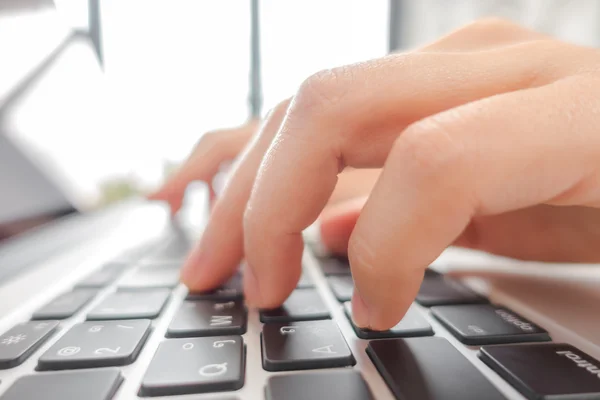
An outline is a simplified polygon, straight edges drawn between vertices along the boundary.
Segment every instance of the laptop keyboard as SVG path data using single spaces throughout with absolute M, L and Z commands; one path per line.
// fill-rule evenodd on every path
M 496 375 L 514 389 L 527 399 L 600 399 L 600 361 L 567 344 L 555 343 L 544 329 L 507 308 L 494 304 L 465 286 L 431 269 L 427 273 L 417 298 L 401 322 L 386 332 L 377 332 L 358 328 L 352 324 L 350 302 L 353 284 L 347 260 L 337 257 L 317 257 L 324 279 L 317 283 L 305 270 L 296 289 L 279 309 L 259 312 L 260 335 L 248 335 L 249 312 L 243 301 L 242 272 L 237 273 L 221 287 L 211 291 L 173 296 L 185 289 L 178 284 L 179 268 L 190 245 L 186 240 L 175 238 L 163 248 L 135 261 L 119 258 L 76 283 L 71 291 L 61 294 L 32 314 L 29 321 L 17 325 L 0 336 L 0 369 L 17 371 L 17 379 L 0 383 L 0 400 L 61 399 L 109 400 L 115 398 L 157 397 L 202 398 L 185 396 L 221 393 L 223 397 L 205 397 L 209 399 L 244 400 L 240 390 L 249 384 L 248 373 L 261 368 L 269 376 L 265 385 L 247 399 L 286 400 L 367 400 L 378 399 L 357 360 L 371 363 L 391 393 L 398 400 L 485 400 L 507 399 L 511 394 L 493 384 L 486 375 Z M 322 295 L 326 289 L 354 330 L 355 340 L 364 341 L 365 345 L 359 354 L 333 316 L 340 315 Z M 135 366 L 142 351 L 152 352 L 139 375 L 124 373 L 124 368 Z M 478 355 L 483 363 L 478 367 L 457 348 L 460 344 L 479 350 Z M 135 387 L 135 393 L 121 394 L 128 379 L 136 379 L 127 387 Z M 456 344 L 438 334 L 444 329 L 456 339 Z M 261 358 L 247 356 L 249 348 Z M 485 375 L 480 368 L 489 368 Z M 169 305 L 172 312 L 164 314 Z

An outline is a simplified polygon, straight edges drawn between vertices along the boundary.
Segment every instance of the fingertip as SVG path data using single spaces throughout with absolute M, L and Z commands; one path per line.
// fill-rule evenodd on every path
M 167 197 L 167 193 L 164 186 L 162 186 L 162 187 L 148 194 L 146 194 L 145 198 L 150 201 L 165 201 Z
M 368 307 L 361 296 L 356 287 L 354 287 L 351 303 L 352 307 L 352 318 L 356 326 L 363 329 L 370 329 L 369 312 Z
M 244 293 L 246 304 L 250 307 L 262 307 L 262 300 L 259 285 L 259 283 L 253 270 L 250 266 L 247 266 L 244 271 L 243 278 L 243 283 Z
M 180 281 L 188 288 L 190 292 L 200 292 L 214 289 L 216 287 L 222 283 L 221 280 L 222 277 L 209 271 L 210 264 L 209 255 L 199 243 L 186 259 L 180 273 Z

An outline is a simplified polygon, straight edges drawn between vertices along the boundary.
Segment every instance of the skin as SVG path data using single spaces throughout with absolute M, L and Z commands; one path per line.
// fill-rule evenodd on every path
M 320 72 L 307 79 L 294 96 L 278 105 L 267 117 L 241 155 L 223 195 L 216 202 L 201 241 L 184 266 L 182 280 L 193 290 L 211 289 L 229 277 L 245 257 L 244 288 L 248 305 L 264 308 L 278 307 L 293 290 L 301 273 L 302 231 L 320 217 L 323 240 L 334 251 L 348 254 L 356 287 L 352 301 L 354 320 L 359 326 L 377 330 L 389 329 L 401 319 L 418 292 L 425 268 L 451 244 L 526 260 L 582 262 L 600 262 L 600 97 L 600 51 L 567 44 L 501 20 L 489 19 L 473 23 L 419 50 Z M 200 157 L 191 160 L 165 188 L 182 187 L 190 178 L 203 176 Z M 157 197 L 179 205 L 181 190 L 163 189 Z M 336 197 L 352 186 L 358 189 Z M 195 152 L 209 152 L 200 145 Z M 362 177 L 357 171 L 369 169 Z

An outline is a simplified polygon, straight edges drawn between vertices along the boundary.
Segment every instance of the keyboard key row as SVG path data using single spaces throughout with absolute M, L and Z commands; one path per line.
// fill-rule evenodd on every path
M 416 302 L 427 307 L 439 305 L 458 304 L 470 304 L 485 303 L 488 301 L 460 283 L 428 269 L 416 298 Z M 351 274 L 339 274 L 329 273 L 327 279 L 330 287 L 334 295 L 338 301 L 343 302 L 351 300 L 354 288 L 354 284 Z
M 445 339 L 438 337 L 419 337 L 407 339 L 387 339 L 370 341 L 366 352 L 397 399 L 424 398 L 433 400 L 476 399 L 504 399 L 495 387 L 456 349 Z M 573 347 L 561 343 L 483 346 L 478 356 L 491 368 L 529 399 L 545 399 L 600 398 L 600 361 Z M 142 381 L 140 396 L 155 396 L 237 390 L 243 386 L 245 365 L 243 340 L 239 335 L 199 338 L 166 339 L 160 345 Z M 47 370 L 107 367 L 129 364 L 135 360 L 150 330 L 150 320 L 87 322 L 75 325 L 39 359 L 38 369 Z M 263 366 L 267 371 L 279 371 L 352 366 L 356 362 L 337 325 L 330 320 L 264 324 L 261 339 Z M 321 377 L 338 372 L 272 377 L 265 390 L 268 400 L 293 399 L 301 395 L 302 382 L 310 398 L 341 398 L 372 399 L 359 374 L 345 376 L 341 370 L 339 375 L 331 375 L 329 383 L 338 381 L 339 385 L 321 385 Z M 26 323 L 2 336 L 1 343 L 24 344 L 34 330 L 39 337 L 46 337 L 57 325 L 57 321 Z M 51 376 L 44 374 L 19 379 L 1 399 L 27 399 L 50 383 L 35 376 Z M 97 384 L 89 386 L 107 400 L 121 381 L 120 375 L 112 375 L 113 379 L 97 376 Z M 86 375 L 65 373 L 56 377 L 58 382 L 86 380 Z M 46 398 L 69 398 L 62 388 L 49 387 Z M 281 390 L 289 388 L 289 398 Z

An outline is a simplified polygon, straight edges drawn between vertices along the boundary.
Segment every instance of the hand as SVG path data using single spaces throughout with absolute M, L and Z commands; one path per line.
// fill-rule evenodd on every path
M 215 199 L 216 195 L 212 187 L 212 183 L 220 168 L 224 163 L 234 161 L 243 151 L 259 130 L 260 126 L 260 121 L 253 119 L 238 127 L 213 131 L 203 135 L 186 161 L 167 181 L 162 187 L 148 196 L 149 201 L 166 201 L 174 215 L 181 207 L 186 188 L 192 181 L 202 181 L 209 184 L 211 200 Z M 345 245 L 338 245 L 339 239 L 336 229 L 340 226 L 346 227 L 339 218 L 338 214 L 354 203 L 348 200 L 368 195 L 374 184 L 379 174 L 379 169 L 349 169 L 341 175 L 337 186 L 329 199 L 331 222 L 325 221 L 326 228 L 324 235 L 325 242 L 332 242 L 331 250 L 345 252 Z M 283 114 L 277 114 L 275 123 L 270 124 L 271 134 L 275 134 L 283 118 Z M 286 100 L 279 107 L 282 111 L 290 102 Z
M 236 169 L 222 197 L 217 201 L 202 239 L 183 269 L 183 281 L 193 289 L 209 289 L 231 275 L 244 255 L 248 266 L 243 277 L 247 303 L 264 309 L 279 306 L 293 290 L 300 275 L 303 246 L 301 232 L 319 216 L 333 192 L 340 172 L 347 168 L 384 168 L 362 209 L 351 211 L 347 249 L 355 284 L 352 313 L 358 326 L 387 330 L 402 318 L 418 291 L 425 269 L 451 243 L 521 258 L 554 261 L 599 261 L 600 257 L 600 137 L 598 130 L 600 119 L 600 51 L 566 44 L 502 21 L 486 20 L 463 28 L 422 49 L 318 73 L 304 82 L 289 106 L 283 104 L 274 111 Z
M 235 159 L 258 129 L 259 122 L 254 118 L 239 127 L 209 132 L 203 135 L 187 160 L 168 180 L 159 190 L 148 196 L 149 200 L 166 201 L 169 205 L 172 213 L 175 214 L 181 207 L 185 191 L 189 183 L 193 181 L 203 181 L 209 184 L 212 198 L 216 197 L 212 187 L 212 182 L 222 164 Z

